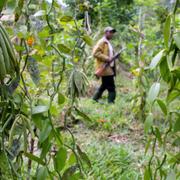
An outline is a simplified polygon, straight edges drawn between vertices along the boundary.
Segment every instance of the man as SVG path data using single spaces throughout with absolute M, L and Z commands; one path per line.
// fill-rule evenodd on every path
M 114 77 L 116 73 L 115 67 L 115 63 L 113 60 L 111 63 L 112 57 L 113 59 L 114 53 L 113 48 L 110 42 L 111 39 L 113 38 L 114 34 L 116 31 L 114 28 L 110 27 L 106 27 L 104 31 L 104 37 L 98 41 L 93 50 L 93 55 L 96 61 L 95 65 L 96 69 L 96 71 L 108 62 L 110 64 L 104 70 L 101 75 L 102 84 L 101 85 L 96 92 L 93 97 L 93 100 L 98 101 L 101 97 L 104 91 L 107 90 L 108 90 L 108 103 L 114 103 L 116 95 L 114 79 Z

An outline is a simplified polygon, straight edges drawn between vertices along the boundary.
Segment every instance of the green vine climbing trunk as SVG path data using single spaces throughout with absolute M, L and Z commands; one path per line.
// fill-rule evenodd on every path
M 161 51 L 153 58 L 149 67 L 150 70 L 159 69 L 160 76 L 157 83 L 156 81 L 151 87 L 149 91 L 147 100 L 151 111 L 145 122 L 145 126 L 146 132 L 151 133 L 147 136 L 149 140 L 146 146 L 146 151 L 151 148 L 151 157 L 148 166 L 145 171 L 144 178 L 145 180 L 168 179 L 174 179 L 179 177 L 178 173 L 179 155 L 178 147 L 179 147 L 178 141 L 179 137 L 180 126 L 178 107 L 173 105 L 173 103 L 177 103 L 180 92 L 179 84 L 180 80 L 178 74 L 180 69 L 178 64 L 179 58 L 178 52 L 180 51 L 179 40 L 180 36 L 179 27 L 175 22 L 177 9 L 178 9 L 179 0 L 176 0 L 174 4 L 174 8 L 172 12 L 168 15 L 164 24 L 164 49 Z M 160 128 L 155 120 L 153 112 L 154 107 L 156 103 L 162 111 L 164 118 L 162 120 L 166 122 L 166 126 L 164 128 Z M 165 81 L 166 85 L 166 96 L 160 99 L 158 96 L 160 94 L 161 86 Z M 174 140 L 169 141 L 169 137 L 173 138 Z M 151 141 L 155 142 L 151 145 Z

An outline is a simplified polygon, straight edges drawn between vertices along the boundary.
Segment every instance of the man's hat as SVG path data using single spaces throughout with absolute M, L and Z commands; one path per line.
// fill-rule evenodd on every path
M 111 32 L 115 33 L 116 31 L 116 29 L 112 27 L 108 26 L 110 27 L 106 27 L 104 30 L 104 32 Z

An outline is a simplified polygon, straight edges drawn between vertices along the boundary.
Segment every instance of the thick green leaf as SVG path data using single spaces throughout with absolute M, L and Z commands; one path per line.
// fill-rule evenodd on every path
M 178 84 L 180 84 L 178 80 L 180 80 L 180 79 L 178 79 L 175 74 L 176 73 L 171 73 L 172 77 L 171 75 L 170 88 L 171 90 L 175 89 L 173 90 L 178 90 L 180 93 L 180 88 L 176 88 L 178 87 Z
M 48 7 L 47 2 L 52 3 L 52 0 L 48 1 L 50 0 L 45 0 L 44 2 L 43 0 L 41 7 L 42 5 L 42 10 L 43 10 L 47 12 L 47 5 Z
M 147 100 L 152 103 L 153 101 L 154 103 L 154 101 L 157 97 L 160 91 L 160 83 L 156 83 L 158 82 L 154 83 L 151 87 L 149 91 Z
M 37 171 L 37 180 L 45 180 L 46 179 L 48 175 L 48 171 L 46 167 L 44 166 L 40 167 Z
M 171 170 L 168 175 L 166 179 L 167 180 L 176 180 L 176 175 L 174 171 L 175 170 Z
M 147 144 L 146 142 L 145 151 L 145 153 L 146 155 L 150 147 L 152 139 L 149 137 Z
M 63 44 L 58 44 L 58 48 L 60 52 L 67 54 L 70 54 L 71 53 L 71 49 L 65 45 Z
M 69 167 L 70 166 L 75 164 L 77 162 L 75 154 L 72 152 L 69 157 L 68 162 Z
M 177 67 L 173 67 L 173 69 L 171 71 L 174 75 L 176 77 L 180 80 L 180 66 L 175 66 Z
M 178 117 L 174 125 L 174 132 L 176 132 L 180 131 L 180 118 Z
M 58 103 L 59 105 L 64 104 L 65 100 L 66 100 L 65 96 L 61 93 L 58 93 Z
M 17 52 L 18 51 L 24 51 L 25 49 L 25 47 L 24 46 L 14 45 L 14 46 Z
M 37 5 L 36 4 L 32 4 L 32 2 L 29 6 L 29 9 L 32 10 L 36 10 Z
M 92 122 L 91 118 L 84 113 L 79 110 L 80 109 L 75 108 L 76 111 L 79 116 L 80 116 L 85 120 L 89 122 Z
M 82 151 L 78 145 L 77 144 L 77 149 L 80 156 L 85 163 L 91 168 L 91 162 L 86 154 L 87 153 L 82 152 Z
M 162 144 L 162 141 L 161 134 L 158 128 L 156 126 L 155 130 L 155 134 L 157 138 L 160 145 Z
M 38 33 L 38 36 L 41 38 L 46 38 L 50 36 L 48 27 L 44 27 L 43 30 Z
M 37 162 L 38 164 L 45 165 L 45 162 L 40 158 L 30 153 L 26 152 L 24 152 L 24 154 L 25 156 L 33 161 Z
M 19 0 L 18 3 L 18 4 L 15 10 L 15 21 L 16 23 L 19 19 L 22 13 L 22 11 L 24 4 L 24 0 Z
M 171 15 L 168 15 L 168 16 L 165 23 L 164 30 L 164 43 L 166 48 L 168 49 L 169 43 L 170 34 L 171 30 Z
M 87 44 L 90 46 L 94 45 L 93 44 L 93 41 L 91 37 L 87 35 L 85 35 L 82 37 L 83 39 L 86 43 Z
M 63 169 L 66 163 L 67 155 L 67 150 L 65 148 L 61 147 L 55 156 L 54 161 L 54 166 L 57 172 L 58 170 L 58 172 L 61 171 Z
M 43 114 L 34 114 L 36 115 L 32 115 L 32 119 L 36 127 L 41 130 L 43 126 L 43 122 L 48 119 L 44 117 Z
M 45 158 L 47 153 L 49 152 L 52 144 L 51 145 L 50 138 L 47 138 L 41 145 L 41 149 L 42 149 L 40 157 L 43 158 Z
M 10 165 L 9 165 L 7 157 L 4 151 L 0 150 L 0 176 L 1 178 L 0 179 L 13 179 L 12 177 L 11 168 L 10 170 Z
M 41 132 L 40 130 L 39 140 L 41 144 L 43 142 L 48 138 L 49 134 L 50 135 L 52 128 L 49 122 L 48 121 L 44 121 L 43 127 Z
M 151 180 L 151 178 L 150 173 L 148 168 L 145 168 L 144 176 L 144 180 Z
M 166 81 L 168 83 L 170 79 L 171 76 L 169 66 L 167 60 L 167 58 L 165 57 L 163 57 L 161 62 L 160 63 L 159 67 L 160 69 L 161 76 L 165 82 Z
M 176 45 L 180 50 L 180 32 L 176 32 L 178 33 L 174 34 L 174 40 L 176 44 Z
M 180 147 L 180 137 L 179 137 L 175 139 L 172 144 L 174 146 Z
M 0 103 L 0 107 L 6 107 L 4 106 L 8 103 L 5 101 L 1 101 Z
M 151 128 L 153 124 L 153 116 L 151 112 L 147 117 L 144 124 L 144 130 L 145 134 L 147 134 Z
M 35 17 L 44 16 L 46 14 L 45 10 L 41 10 L 37 11 L 34 15 Z
M 5 5 L 7 0 L 0 0 L 0 14 L 2 10 Z
M 177 164 L 175 163 L 180 164 L 180 152 L 176 153 L 178 154 L 168 154 L 172 157 L 169 157 L 172 159 L 169 159 L 169 164 Z
M 163 56 L 163 54 L 165 50 L 161 50 L 152 60 L 149 66 L 150 69 L 154 69 L 160 62 Z
M 180 96 L 180 92 L 176 90 L 172 90 L 174 91 L 171 91 L 167 98 L 167 102 L 169 103 L 173 101 L 178 97 Z
M 48 106 L 40 105 L 38 106 L 36 106 L 32 108 L 32 112 L 33 116 L 34 114 L 38 114 L 43 113 L 48 111 L 49 107 Z
M 43 64 L 49 67 L 50 67 L 53 61 L 54 60 L 58 57 L 55 55 L 49 55 L 44 57 L 43 58 Z
M 9 1 L 11 0 L 6 0 L 6 8 L 8 11 L 8 13 L 12 15 L 13 13 L 14 15 L 14 11 L 17 5 L 16 1 L 13 0 Z M 2 0 L 0 0 L 0 1 L 1 1 Z
M 166 105 L 162 100 L 158 99 L 157 102 L 161 109 L 164 114 L 167 115 L 167 106 Z
M 63 22 L 68 22 L 73 20 L 73 17 L 71 16 L 64 16 L 60 18 L 60 21 Z

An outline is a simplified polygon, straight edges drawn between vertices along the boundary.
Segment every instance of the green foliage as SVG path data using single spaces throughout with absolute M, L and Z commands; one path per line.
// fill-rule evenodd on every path
M 87 152 L 88 152 L 90 159 L 92 159 L 93 160 L 92 165 L 92 169 L 93 170 L 88 173 L 90 178 L 104 179 L 113 179 L 117 180 L 119 179 L 123 180 L 130 179 L 141 179 L 141 177 L 140 173 L 138 169 L 136 169 L 136 165 L 133 163 L 134 159 L 131 153 L 131 149 L 122 145 L 116 145 L 112 143 L 108 144 L 102 141 L 100 142 L 96 142 L 95 140 L 95 142 L 88 146 Z
M 54 165 L 57 172 L 60 172 L 64 167 L 66 163 L 67 156 L 67 152 L 65 148 L 60 148 L 54 158 Z
M 157 68 L 159 65 L 160 71 L 160 75 L 165 82 L 170 86 L 165 89 L 167 94 L 163 100 L 157 99 L 157 102 L 165 117 L 164 119 L 169 124 L 163 129 L 158 127 L 150 121 L 148 117 L 145 123 L 145 132 L 148 132 L 149 126 L 153 130 L 151 130 L 154 137 L 152 151 L 152 155 L 149 161 L 149 163 L 145 170 L 144 179 L 155 179 L 159 178 L 172 179 L 176 179 L 178 175 L 177 171 L 178 165 L 175 161 L 172 167 L 167 160 L 167 156 L 168 150 L 175 154 L 177 151 L 169 150 L 167 148 L 167 140 L 170 134 L 174 136 L 180 136 L 176 133 L 179 131 L 177 127 L 179 122 L 177 119 L 179 119 L 179 114 L 174 112 L 178 111 L 178 106 L 171 106 L 174 100 L 176 103 L 176 99 L 179 89 L 179 77 L 176 76 L 171 69 L 177 68 L 176 64 L 179 58 L 177 52 L 178 45 L 173 38 L 174 30 L 176 33 L 176 28 L 172 22 L 172 19 L 175 18 L 175 15 L 177 8 L 178 1 L 175 2 L 174 9 L 174 15 L 168 15 L 165 22 L 164 27 L 164 42 L 166 50 L 160 51 L 152 60 L 150 65 L 151 69 Z M 156 99 L 160 89 L 160 84 L 164 84 L 161 81 L 152 85 L 149 91 L 148 100 L 152 102 Z M 161 160 L 157 155 L 156 157 L 157 151 L 156 142 L 158 142 L 158 146 L 160 149 L 163 148 L 164 152 L 161 156 Z M 172 169 L 169 173 L 163 167 L 168 164 L 170 169 Z M 153 109 L 151 108 L 151 114 L 153 117 Z M 149 140 L 147 144 L 148 149 L 149 147 Z M 174 122 L 172 119 L 172 117 L 176 119 Z M 172 32 L 172 26 L 175 28 Z M 167 61 L 169 57 L 169 63 Z M 172 125 L 175 129 L 173 130 Z M 177 46 L 172 45 L 176 44 Z M 156 165 L 153 163 L 156 162 Z M 172 139 L 171 142 L 172 145 Z
M 1 158 L 0 165 L 0 170 L 1 178 L 4 179 L 10 178 L 11 180 L 12 176 L 9 163 L 8 164 L 8 159 L 6 153 L 2 151 L 0 151 L 0 160 Z
M 41 167 L 38 169 L 37 176 L 37 180 L 43 180 L 47 178 L 48 174 L 47 168 L 45 167 Z
M 16 76 L 10 67 L 7 73 L 1 71 L 7 68 L 1 62 L 0 83 L 0 173 L 1 179 L 35 179 L 54 179 L 75 180 L 91 178 L 96 179 L 142 179 L 143 175 L 145 180 L 168 179 L 178 179 L 180 175 L 178 174 L 179 154 L 178 149 L 180 144 L 179 129 L 180 125 L 179 116 L 179 97 L 180 93 L 179 80 L 180 75 L 179 60 L 180 41 L 178 0 L 173 3 L 163 1 L 121 0 L 88 0 L 77 1 L 65 0 L 69 7 L 64 7 L 55 0 L 49 1 L 45 0 L 38 2 L 34 0 L 27 1 L 23 0 L 0 0 L 0 17 L 4 15 L 3 25 L 8 32 L 5 36 L 5 44 L 1 41 L 2 50 L 0 58 L 4 62 L 8 62 L 7 49 L 12 59 L 18 59 L 15 69 Z M 107 105 L 104 99 L 102 105 L 94 103 L 86 95 L 89 85 L 87 75 L 94 76 L 91 54 L 91 47 L 99 37 L 104 27 L 110 25 L 117 29 L 117 34 L 114 40 L 115 50 L 127 46 L 127 51 L 122 55 L 121 59 L 134 74 L 134 80 L 127 79 L 121 80 L 117 79 L 117 87 L 122 97 L 118 97 L 115 105 Z M 123 147 L 114 143 L 93 142 L 83 150 L 76 143 L 76 139 L 68 126 L 79 120 L 92 130 L 109 133 L 125 130 L 131 131 L 134 121 L 144 120 L 144 130 L 147 141 L 145 152 L 146 156 L 141 152 L 140 159 L 149 158 L 148 162 L 141 162 L 139 167 L 139 160 L 127 146 Z M 66 132 L 70 134 L 70 140 L 66 142 Z M 8 40 L 10 38 L 13 44 Z
M 180 32 L 178 32 L 174 34 L 174 40 L 176 44 L 176 45 L 180 50 Z
M 166 48 L 168 49 L 169 45 L 169 41 L 171 28 L 171 15 L 169 15 L 166 20 L 164 27 L 164 43 Z
M 163 56 L 164 50 L 163 50 L 159 52 L 152 60 L 150 65 L 148 66 L 152 69 L 154 69 L 160 62 Z
M 75 68 L 77 73 L 80 73 L 77 67 L 77 60 L 83 58 L 83 52 L 82 45 L 90 44 L 91 39 L 82 28 L 82 21 L 75 18 L 64 13 L 59 5 L 53 0 L 51 4 L 44 0 L 38 4 L 34 1 L 28 1 L 19 0 L 16 4 L 11 1 L 8 2 L 6 8 L 12 10 L 7 12 L 16 19 L 14 19 L 15 27 L 6 37 L 15 36 L 15 40 L 16 56 L 20 70 L 20 77 L 18 77 L 18 84 L 13 85 L 13 89 L 11 94 L 6 93 L 6 88 L 16 82 L 17 76 L 7 80 L 1 79 L 0 88 L 0 101 L 5 103 L 0 110 L 1 137 L 0 142 L 0 148 L 3 153 L 3 157 L 6 157 L 6 169 L 2 166 L 1 174 L 7 177 L 11 175 L 20 178 L 32 178 L 37 175 L 37 179 L 45 179 L 50 177 L 57 178 L 61 177 L 65 180 L 70 173 L 75 179 L 83 175 L 83 164 L 86 164 L 88 157 L 76 144 L 66 144 L 61 137 L 61 133 L 55 123 L 55 119 L 57 119 L 63 107 L 68 106 L 72 109 L 76 100 L 77 96 L 72 99 L 66 97 L 66 92 L 67 88 L 61 88 L 67 80 L 70 72 Z M 17 138 L 20 143 L 21 151 L 13 144 Z M 75 162 L 71 163 L 68 158 L 70 154 L 75 156 Z M 77 85 L 79 91 L 84 93 L 84 80 L 81 87 Z M 12 25 L 4 22 L 5 27 L 9 29 Z M 8 154 L 12 149 L 16 149 L 15 153 Z M 78 160 L 82 158 L 83 163 Z M 86 79 L 82 71 L 83 76 L 82 78 Z M 37 148 L 38 153 L 34 152 Z M 15 159 L 12 162 L 10 158 Z M 26 161 L 22 161 L 25 157 Z M 54 167 L 51 166 L 54 162 Z M 0 7 L 2 9 L 2 2 Z
M 167 106 L 162 100 L 158 99 L 157 98 L 157 102 L 161 109 L 164 114 L 167 115 L 168 111 L 167 113 Z
M 147 100 L 152 103 L 153 103 L 155 99 L 156 99 L 160 91 L 160 83 L 154 83 L 151 87 L 148 94 Z
M 115 105 L 108 106 L 106 100 L 102 101 L 103 104 L 99 105 L 98 103 L 93 102 L 93 100 L 82 99 L 80 104 L 83 104 L 80 106 L 80 110 L 89 116 L 91 119 L 88 118 L 81 114 L 77 113 L 78 116 L 76 118 L 81 120 L 90 127 L 95 127 L 99 129 L 103 129 L 111 132 L 111 131 L 115 130 L 119 127 L 129 126 L 131 120 L 126 118 L 126 113 L 130 112 L 130 108 L 131 108 L 129 105 L 129 109 L 126 108 L 130 102 L 130 95 L 126 94 L 120 98 L 118 98 Z
M 0 3 L 0 14 L 6 2 L 6 0 L 2 0 Z
M 153 115 L 151 114 L 149 114 L 146 119 L 144 125 L 144 130 L 146 134 L 147 134 L 153 125 Z

